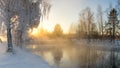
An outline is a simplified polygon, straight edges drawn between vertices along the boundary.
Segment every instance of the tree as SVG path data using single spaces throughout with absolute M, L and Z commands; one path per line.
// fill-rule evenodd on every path
M 80 13 L 79 24 L 78 22 L 77 31 L 77 32 L 80 37 L 82 33 L 82 35 L 87 35 L 88 37 L 86 38 L 90 39 L 91 33 L 92 33 L 94 29 L 93 30 L 94 25 L 93 27 L 94 20 L 93 13 L 92 13 L 90 8 L 88 6 L 87 8 L 83 10 L 84 11 Z
M 60 25 L 61 24 L 56 24 L 54 28 L 54 29 L 53 33 L 55 37 L 61 37 L 63 33 L 63 31 Z
M 90 37 L 92 29 L 93 17 L 93 13 L 92 13 L 90 8 L 88 6 L 86 9 L 86 14 L 87 26 L 88 28 L 87 29 L 88 31 L 87 32 L 88 38 L 92 38 Z
M 99 33 L 102 37 L 103 35 L 103 13 L 102 8 L 99 4 L 98 6 L 97 11 L 97 21 L 99 29 Z
M 119 30 L 119 26 L 120 24 L 118 18 L 118 14 L 115 8 L 114 8 L 110 10 L 108 16 L 108 21 L 105 26 L 107 26 L 105 28 L 107 33 L 105 33 L 109 36 L 110 40 L 114 42 L 117 37 L 117 32 L 119 35 L 119 31 L 117 30 Z
M 76 32 L 75 24 L 73 22 L 70 26 L 69 30 L 69 34 L 75 34 Z
M 6 0 L 0 0 L 0 6 L 1 12 L 0 10 L 1 14 L 1 18 L 4 19 L 1 21 L 4 21 L 7 27 L 7 36 L 8 46 L 8 50 L 6 51 L 11 52 L 12 50 L 12 41 L 11 28 L 11 23 L 10 18 L 11 20 L 11 15 L 13 14 L 12 9 L 13 11 L 12 6 L 15 4 L 13 0 L 8 0 L 10 1 Z
M 117 0 L 116 10 L 118 11 L 118 16 L 120 20 L 120 0 Z
M 25 38 L 26 38 L 27 31 L 29 28 L 33 28 L 37 26 L 39 25 L 37 24 L 39 24 L 41 20 L 39 20 L 45 18 L 45 16 L 49 13 L 50 7 L 49 1 L 47 0 L 8 0 L 10 1 L 6 0 L 0 0 L 0 9 L 1 9 L 0 11 L 2 15 L 1 14 L 1 18 L 3 18 L 3 20 L 6 24 L 7 28 L 7 32 L 8 44 L 8 51 L 10 50 L 11 52 L 12 48 L 12 41 L 11 28 L 11 24 L 15 25 L 15 27 L 13 29 L 15 30 L 13 34 L 15 35 L 13 35 L 16 41 L 14 42 L 16 42 L 18 46 L 22 46 L 22 42 L 23 44 L 22 40 Z
M 85 18 L 86 20 L 85 13 L 84 11 L 86 10 L 82 11 L 79 16 L 79 18 L 78 25 L 76 29 L 78 30 L 76 31 L 79 38 L 81 37 L 85 37 L 84 36 L 87 32 L 87 24 Z
M 44 19 L 46 15 L 47 16 L 48 15 L 50 8 L 51 7 L 49 3 L 49 0 L 39 0 L 33 1 L 35 0 L 28 0 L 30 1 L 26 0 L 21 1 L 23 2 L 23 6 L 20 6 L 25 8 L 25 10 L 22 10 L 19 12 L 20 16 L 20 20 L 18 26 L 18 28 L 16 30 L 16 36 L 17 34 L 16 41 L 18 46 L 19 46 L 23 45 L 20 43 L 23 43 L 22 40 L 25 40 L 26 36 L 27 33 L 26 33 L 29 28 L 32 28 L 30 29 L 37 27 L 39 24 L 41 20 L 39 19 Z

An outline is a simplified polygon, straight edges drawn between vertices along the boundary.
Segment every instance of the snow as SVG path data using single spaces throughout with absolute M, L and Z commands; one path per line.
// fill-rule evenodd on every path
M 15 54 L 14 52 L 14 54 L 10 53 L 8 53 L 6 52 L 7 46 L 7 45 L 4 41 L 3 43 L 0 43 L 0 68 L 52 68 L 52 66 L 51 66 L 40 57 L 37 56 L 31 53 L 24 49 L 20 49 L 16 47 L 14 47 Z

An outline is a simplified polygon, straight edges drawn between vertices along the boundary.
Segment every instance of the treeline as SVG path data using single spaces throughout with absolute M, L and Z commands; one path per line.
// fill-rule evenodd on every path
M 110 39 L 114 37 L 116 38 L 114 39 L 120 39 L 120 35 L 119 31 L 120 27 L 119 29 L 120 25 L 119 27 L 120 23 L 119 21 L 120 15 L 119 17 L 120 13 L 120 5 L 119 0 L 118 1 L 116 5 L 118 7 L 113 8 L 110 4 L 108 8 L 105 9 L 107 10 L 103 10 L 101 6 L 102 5 L 98 5 L 97 9 L 96 7 L 97 12 L 96 13 L 94 12 L 93 11 L 90 7 L 87 7 L 80 12 L 79 17 L 79 18 L 78 22 L 74 24 L 73 22 L 70 27 L 69 34 L 71 38 L 75 38 L 82 39 L 80 38 L 89 39 Z
M 65 29 L 61 28 L 60 24 L 56 24 L 53 31 L 51 32 L 49 32 L 43 29 L 42 31 L 44 32 L 44 36 L 42 37 L 53 38 L 66 38 L 71 39 L 69 38 L 82 39 L 114 39 L 112 38 L 116 39 L 120 39 L 120 32 L 119 34 L 120 24 L 119 20 L 120 18 L 120 5 L 119 0 L 116 2 L 115 9 L 110 3 L 109 7 L 104 10 L 103 11 L 103 7 L 100 5 L 98 5 L 96 9 L 97 12 L 95 12 L 95 10 L 92 10 L 91 7 L 87 7 L 81 11 L 80 10 L 78 22 L 76 23 L 72 23 L 69 29 L 68 34 L 64 34 L 63 32 L 64 30 Z M 41 37 L 36 37 L 39 38 Z M 41 34 L 40 32 L 39 34 Z

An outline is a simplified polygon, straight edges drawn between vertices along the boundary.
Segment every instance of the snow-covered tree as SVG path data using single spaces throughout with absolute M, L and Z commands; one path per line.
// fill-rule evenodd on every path
M 19 12 L 19 19 L 18 26 L 19 27 L 15 28 L 15 34 L 14 32 L 15 39 L 16 41 L 14 42 L 18 43 L 15 45 L 21 46 L 23 42 L 27 36 L 26 37 L 27 31 L 30 27 L 31 28 L 37 27 L 41 20 L 39 20 L 45 18 L 45 16 L 47 16 L 49 12 L 51 5 L 50 7 L 49 0 L 22 0 L 22 3 L 21 10 L 17 11 Z M 18 0 L 17 2 L 19 3 Z
M 12 41 L 11 28 L 11 21 L 10 21 L 12 13 L 13 13 L 12 10 L 13 10 L 12 7 L 14 5 L 14 1 L 12 0 L 7 1 L 9 0 L 0 0 L 0 10 L 1 14 L 0 17 L 2 20 L 3 21 L 4 21 L 7 27 L 7 36 L 8 46 L 8 50 L 9 52 L 12 51 Z M 2 23 L 2 22 L 1 21 L 1 23 Z
M 8 51 L 11 51 L 12 49 L 12 37 L 11 33 L 13 34 L 13 38 L 17 41 L 13 41 L 17 44 L 15 45 L 22 46 L 22 43 L 24 42 L 22 42 L 25 37 L 23 37 L 27 34 L 27 30 L 30 28 L 32 28 L 36 26 L 37 27 L 41 20 L 39 20 L 45 18 L 46 14 L 47 16 L 49 12 L 51 6 L 50 5 L 49 0 L 0 0 L 0 10 L 1 14 L 0 18 L 2 18 L 2 21 L 5 22 L 5 23 L 7 27 L 7 35 L 8 41 L 7 39 L 8 43 Z M 11 31 L 12 28 L 12 33 Z

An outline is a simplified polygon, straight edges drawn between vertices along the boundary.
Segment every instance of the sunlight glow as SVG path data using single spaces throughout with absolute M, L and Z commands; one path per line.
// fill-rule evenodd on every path
M 32 31 L 30 28 L 29 32 L 29 36 L 33 38 L 41 38 L 39 37 L 43 38 L 47 38 L 46 34 L 49 32 L 40 26 L 42 25 L 40 23 L 39 26 L 37 28 L 33 28 Z
M 37 28 L 33 28 L 32 31 L 30 28 L 29 33 L 29 35 L 32 36 L 37 36 L 39 34 L 40 28 L 40 23 Z
M 36 45 L 32 45 L 34 46 L 31 48 L 36 49 Z
M 39 29 L 37 28 L 33 28 L 32 33 L 31 31 L 31 35 L 36 35 L 38 33 Z
M 0 37 L 1 41 L 7 41 L 7 37 L 6 36 L 2 36 L 2 34 Z
M 33 28 L 32 30 L 31 29 L 29 31 L 29 35 L 33 37 L 40 37 L 40 36 L 44 36 L 45 33 L 47 33 L 47 32 L 52 32 L 53 31 L 53 28 L 51 28 L 51 25 L 52 25 L 52 27 L 56 24 L 49 23 L 50 21 L 47 20 L 43 20 L 43 22 L 40 23 L 40 22 L 37 28 Z M 49 24 L 51 24 L 49 25 Z M 49 24 L 48 23 L 49 23 Z

